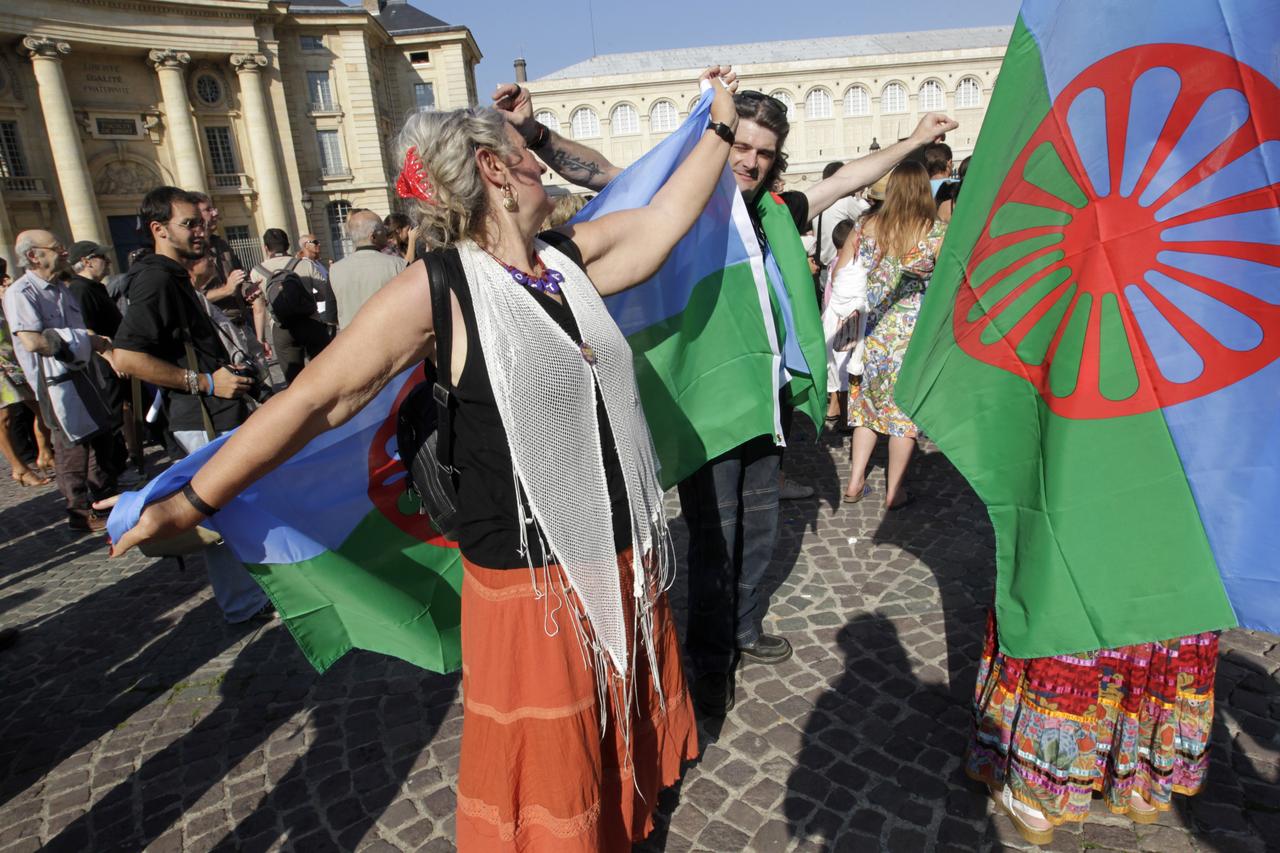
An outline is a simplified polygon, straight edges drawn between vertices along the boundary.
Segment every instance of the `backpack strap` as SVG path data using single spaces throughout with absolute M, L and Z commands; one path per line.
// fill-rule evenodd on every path
M 450 300 L 449 273 L 438 252 L 427 252 L 424 257 L 429 277 L 430 295 L 436 346 L 436 379 L 432 392 L 437 406 L 437 460 L 448 472 L 453 473 L 451 404 L 453 395 L 451 363 L 452 359 L 452 310 Z
M 585 268 L 580 251 L 570 237 L 554 230 L 547 230 L 536 235 L 541 239 L 570 258 L 570 260 L 584 272 Z
M 284 269 L 289 272 L 293 272 L 300 262 L 300 258 L 295 257 L 291 258 Z

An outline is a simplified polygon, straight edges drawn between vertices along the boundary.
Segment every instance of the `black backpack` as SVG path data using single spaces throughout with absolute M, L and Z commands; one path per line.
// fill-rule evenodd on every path
M 451 332 L 452 312 L 449 300 L 448 273 L 438 254 L 430 251 L 425 256 L 430 282 L 430 293 L 436 344 L 436 365 L 425 361 L 426 380 L 415 387 L 401 403 L 397 413 L 397 443 L 400 460 L 408 472 L 407 489 L 419 499 L 421 513 L 428 515 L 434 527 L 448 539 L 457 541 L 459 524 L 452 452 L 452 409 L 454 405 L 451 366 L 452 338 Z
M 265 280 L 262 289 L 267 306 L 277 323 L 287 328 L 291 323 L 314 316 L 317 312 L 316 299 L 310 288 L 306 286 L 295 270 L 301 260 L 293 257 L 285 267 L 272 271 L 260 264 L 253 269 Z

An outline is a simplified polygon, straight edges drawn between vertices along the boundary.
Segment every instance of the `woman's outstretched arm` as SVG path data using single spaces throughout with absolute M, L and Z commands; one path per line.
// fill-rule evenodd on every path
M 562 232 L 571 237 L 581 252 L 591 280 L 602 295 L 615 293 L 646 280 L 658 270 L 676 243 L 686 234 L 707 204 L 724 170 L 731 144 L 708 129 L 702 138 L 646 207 L 606 215 L 595 220 L 561 228 Z M 700 79 L 710 80 L 716 94 L 711 109 L 711 121 L 725 124 L 732 130 L 736 129 L 738 118 L 732 95 L 738 86 L 736 76 L 729 67 L 712 67 Z
M 280 465 L 318 435 L 345 423 L 372 399 L 397 375 L 435 351 L 428 281 L 425 264 L 414 264 L 389 282 L 360 311 L 355 318 L 295 380 L 292 385 L 256 411 L 196 474 L 191 485 L 199 497 L 216 508 L 224 505 L 245 488 Z M 117 555 L 148 539 L 166 538 L 195 527 L 204 518 L 180 492 L 146 507 L 137 525 L 114 544 L 113 553 Z

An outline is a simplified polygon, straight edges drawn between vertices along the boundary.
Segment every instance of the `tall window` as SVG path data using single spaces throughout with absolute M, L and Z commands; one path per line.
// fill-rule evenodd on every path
M 611 114 L 611 134 L 616 136 L 637 134 L 640 132 L 639 117 L 635 108 L 629 104 L 620 104 L 614 108 Z
M 433 110 L 436 106 L 433 83 L 429 82 L 419 82 L 414 84 L 414 91 L 415 105 L 417 109 Z
M 0 177 L 22 177 L 28 175 L 27 166 L 18 133 L 17 123 L 13 121 L 0 121 Z
M 811 119 L 824 119 L 832 117 L 832 97 L 825 89 L 815 88 L 808 93 L 805 100 L 807 117 Z
M 919 109 L 923 111 L 938 111 L 944 109 L 944 94 L 942 86 L 938 81 L 928 80 L 923 83 L 918 93 Z
M 864 86 L 852 86 L 845 92 L 843 101 L 845 116 L 865 116 L 870 115 L 870 94 Z
M 581 107 L 573 112 L 571 119 L 572 134 L 574 139 L 595 138 L 600 136 L 600 128 L 598 116 L 590 107 Z
M 554 132 L 560 132 L 560 123 L 556 114 L 548 110 L 538 110 L 534 116 L 535 120 Z
M 881 111 L 884 114 L 903 113 L 907 112 L 907 90 L 902 83 L 894 81 L 886 84 L 882 92 Z
M 307 77 L 311 108 L 318 111 L 331 111 L 335 108 L 329 71 L 307 71 Z
M 982 101 L 981 84 L 974 78 L 968 77 L 963 79 L 959 82 L 956 92 L 956 108 L 973 108 L 980 107 Z
M 346 231 L 346 220 L 352 208 L 351 202 L 344 200 L 338 200 L 329 203 L 326 208 L 327 218 L 330 234 L 330 241 L 335 260 L 340 259 L 351 252 L 352 247 Z
M 794 101 L 790 94 L 783 90 L 779 90 L 771 93 L 771 96 L 783 103 L 786 108 L 786 114 L 789 121 L 794 120 Z
M 205 130 L 206 142 L 210 157 L 213 175 L 228 175 L 237 173 L 237 169 L 232 140 L 229 127 L 223 126 L 207 126 Z
M 343 161 L 338 130 L 322 130 L 317 132 L 321 161 L 321 170 L 323 175 L 328 176 L 345 175 L 347 171 Z
M 671 101 L 661 100 L 653 104 L 650 114 L 650 129 L 654 132 L 669 132 L 676 129 L 678 122 L 678 111 Z

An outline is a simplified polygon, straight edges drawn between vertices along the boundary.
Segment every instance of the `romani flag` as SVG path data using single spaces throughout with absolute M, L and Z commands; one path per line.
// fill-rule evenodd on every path
M 1266 4 L 1241 0 L 1188 0 L 1175 6 L 1130 0 L 1084 3 L 1025 0 L 942 252 L 897 384 L 896 399 L 959 468 L 988 506 L 997 540 L 997 616 L 1002 650 L 1013 657 L 1047 656 L 1165 639 L 1234 625 L 1280 632 L 1280 309 L 1280 68 L 1275 59 L 1280 19 Z
M 770 248 L 762 252 L 745 201 L 727 167 L 710 202 L 689 233 L 677 244 L 657 274 L 644 283 L 606 300 L 606 305 L 632 347 L 641 399 L 659 457 L 661 485 L 670 488 L 712 459 L 760 435 L 771 435 L 782 444 L 781 405 L 793 405 L 821 429 L 826 409 L 826 347 L 811 278 L 799 236 L 784 205 L 767 192 L 755 202 Z M 704 135 L 709 119 L 712 96 L 709 88 L 677 130 L 610 182 L 575 218 L 575 222 L 646 205 Z
M 265 591 L 310 663 L 321 673 L 353 647 L 389 654 L 433 671 L 448 672 L 460 667 L 460 594 L 463 569 L 456 545 L 440 537 L 405 488 L 406 473 L 397 456 L 395 430 L 397 404 L 425 377 L 421 366 L 400 375 L 349 422 L 314 439 L 293 457 L 231 501 L 202 525 L 221 534 Z M 225 435 L 170 467 L 138 492 L 124 493 L 109 518 L 108 531 L 114 542 L 136 523 L 144 506 L 180 490 L 226 440 Z
M 321 436 L 233 500 L 203 525 L 220 533 L 265 590 L 309 661 L 321 672 L 353 647 L 381 652 L 439 672 L 460 666 L 460 597 L 462 566 L 456 545 L 441 538 L 407 492 L 394 434 L 398 404 L 424 377 L 421 366 L 398 377 L 348 423 Z M 825 394 L 825 349 L 811 286 L 792 291 L 776 269 L 796 262 L 784 243 L 779 258 L 761 254 L 740 193 L 727 169 L 710 204 L 655 277 L 607 305 L 634 348 L 643 408 L 659 451 L 663 484 L 670 486 L 716 455 L 758 435 L 779 433 L 779 390 L 820 424 Z M 583 213 L 587 218 L 646 204 L 706 132 L 711 96 L 706 93 L 684 124 L 611 183 Z M 145 504 L 177 492 L 222 444 L 222 438 L 170 467 L 138 492 L 124 494 L 109 519 L 109 533 L 115 542 L 136 523 Z

